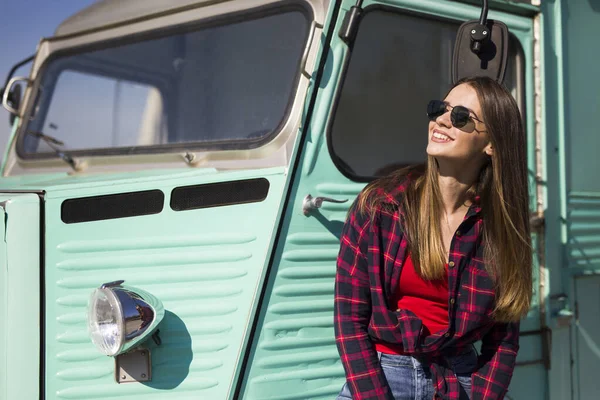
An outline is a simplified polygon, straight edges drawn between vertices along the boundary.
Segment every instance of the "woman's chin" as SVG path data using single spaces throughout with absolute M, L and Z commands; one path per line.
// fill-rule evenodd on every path
M 447 144 L 443 144 L 432 142 L 430 142 L 426 148 L 426 152 L 428 156 L 437 157 L 446 157 L 450 156 L 451 151 L 448 148 Z

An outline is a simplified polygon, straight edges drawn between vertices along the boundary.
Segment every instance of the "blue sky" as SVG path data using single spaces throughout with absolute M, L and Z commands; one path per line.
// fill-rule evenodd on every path
M 64 19 L 95 2 L 95 0 L 22 0 L 18 1 L 0 0 L 0 15 L 2 22 L 0 26 L 0 85 L 4 85 L 7 74 L 14 64 L 28 57 L 34 53 L 40 38 L 51 36 L 56 28 Z M 10 131 L 8 120 L 8 113 L 0 106 L 0 149 L 3 153 Z M 16 73 L 18 75 L 29 75 L 30 64 Z

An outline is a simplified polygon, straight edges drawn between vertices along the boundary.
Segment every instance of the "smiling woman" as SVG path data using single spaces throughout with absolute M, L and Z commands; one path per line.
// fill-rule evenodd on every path
M 335 309 L 336 340 L 348 381 L 337 399 L 361 398 L 375 394 L 382 398 L 400 400 L 441 398 L 480 399 L 501 399 L 508 389 L 518 350 L 519 319 L 527 313 L 532 297 L 532 272 L 525 148 L 525 136 L 517 103 L 508 90 L 489 78 L 467 78 L 458 82 L 442 101 L 431 101 L 428 106 L 429 126 L 426 165 L 406 168 L 374 181 L 364 189 L 351 209 L 344 229 L 337 263 Z M 483 343 L 480 357 L 475 352 L 473 343 L 481 339 Z
M 438 163 L 443 162 L 446 158 L 457 159 L 462 159 L 464 163 L 470 162 L 475 164 L 471 170 L 478 171 L 485 160 L 484 155 L 491 156 L 492 150 L 490 139 L 485 128 L 485 123 L 477 116 L 483 114 L 475 91 L 471 86 L 459 84 L 451 91 L 443 102 L 431 101 L 428 108 L 429 126 L 429 142 L 427 148 L 427 154 L 436 157 Z M 438 104 L 437 108 L 432 103 Z

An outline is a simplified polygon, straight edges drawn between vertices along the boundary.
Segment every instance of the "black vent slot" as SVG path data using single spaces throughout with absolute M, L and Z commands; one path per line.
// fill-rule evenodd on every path
M 173 210 L 180 211 L 249 203 L 263 201 L 267 196 L 269 188 L 269 181 L 263 177 L 258 179 L 252 179 L 201 185 L 180 187 L 176 188 L 172 191 L 170 205 Z
M 61 209 L 61 217 L 62 221 L 68 224 L 121 218 L 156 214 L 162 211 L 164 203 L 164 193 L 158 190 L 145 191 L 108 195 L 89 197 L 65 200 L 62 204 Z

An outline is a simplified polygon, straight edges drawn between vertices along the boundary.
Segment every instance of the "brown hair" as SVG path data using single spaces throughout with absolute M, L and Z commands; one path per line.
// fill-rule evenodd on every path
M 492 79 L 476 77 L 462 79 L 455 86 L 466 83 L 476 91 L 494 154 L 482 167 L 477 181 L 468 194 L 472 201 L 477 194 L 482 209 L 483 227 L 482 241 L 486 267 L 496 286 L 496 302 L 494 314 L 495 321 L 517 321 L 528 312 L 532 296 L 532 253 L 529 220 L 529 203 L 527 173 L 526 139 L 518 106 L 509 91 Z M 435 158 L 428 156 L 427 164 L 404 168 L 371 183 L 362 191 L 358 201 L 359 211 L 370 212 L 385 200 L 383 193 L 393 191 L 407 175 L 411 176 L 401 204 L 404 211 L 404 226 L 416 271 L 423 279 L 432 280 L 443 277 L 446 261 L 440 226 L 442 208 L 440 190 L 438 184 L 439 169 Z

